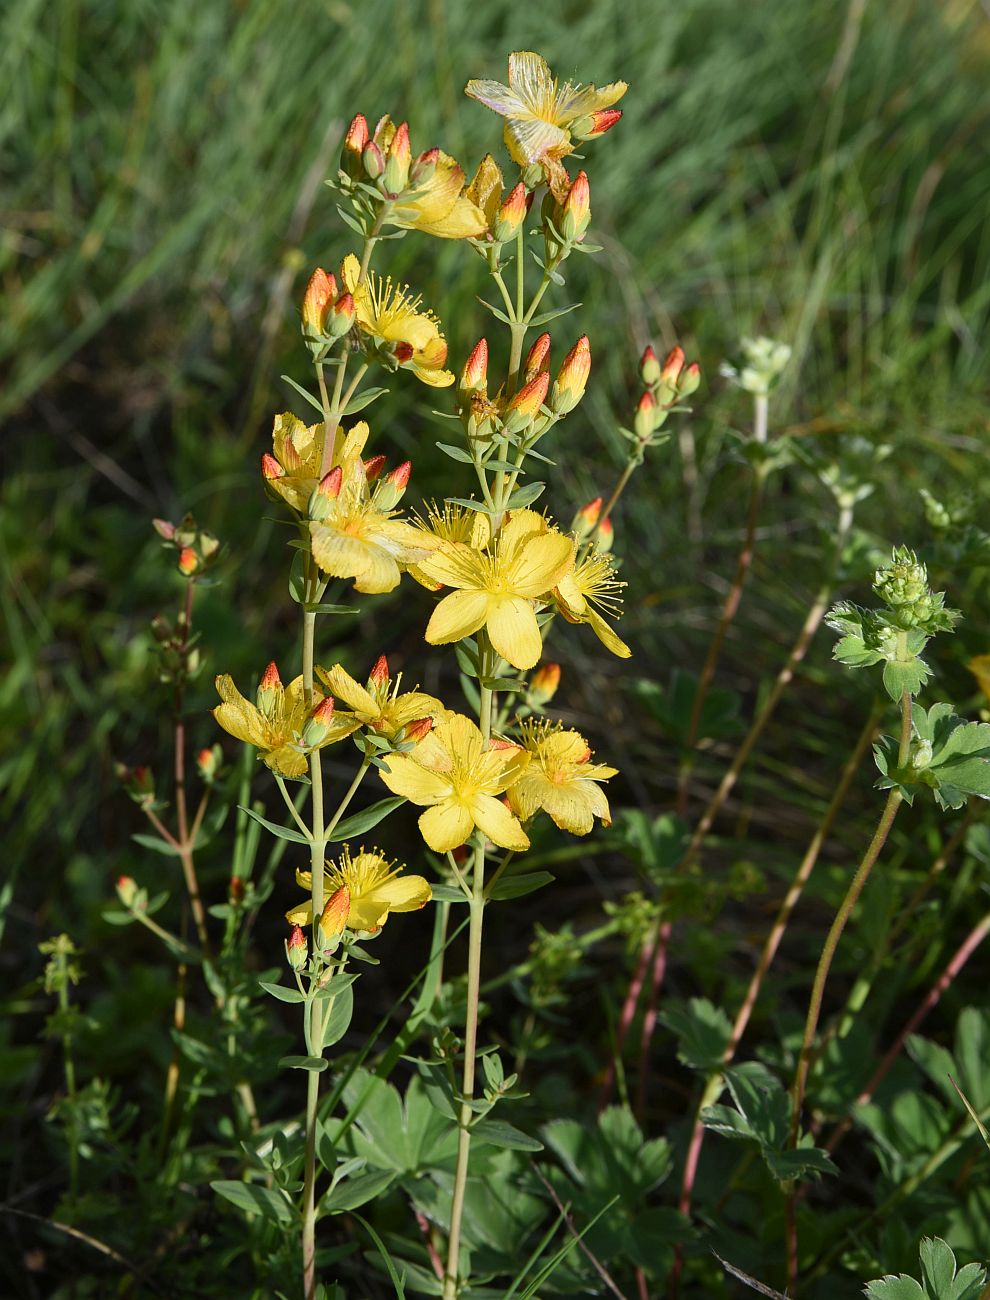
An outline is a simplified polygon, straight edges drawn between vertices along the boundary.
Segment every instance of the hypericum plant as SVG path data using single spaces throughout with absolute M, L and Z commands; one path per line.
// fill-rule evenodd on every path
M 545 464 L 548 436 L 582 400 L 592 364 L 589 339 L 580 336 L 553 374 L 548 332 L 527 347 L 527 336 L 572 308 L 539 309 L 570 256 L 596 251 L 586 238 L 591 218 L 589 177 L 564 165 L 579 143 L 603 135 L 622 115 L 613 106 L 627 88 L 559 85 L 538 53 L 512 53 L 507 84 L 472 80 L 466 93 L 505 118 L 505 140 L 519 175 L 507 180 L 492 155 L 485 156 L 469 185 L 459 164 L 436 147 L 414 157 L 408 125 L 383 117 L 372 132 L 359 114 L 346 132 L 336 186 L 346 202 L 340 216 L 359 242 L 334 275 L 317 268 L 302 300 L 302 327 L 320 397 L 302 392 L 321 415 L 312 426 L 287 413 L 276 417 L 271 450 L 262 457 L 263 480 L 292 513 L 296 528 L 289 590 L 301 609 L 302 669 L 286 686 L 270 663 L 252 702 L 221 674 L 216 719 L 228 732 L 258 749 L 284 800 L 293 825 L 263 824 L 307 851 L 295 877 L 309 897 L 290 908 L 286 952 L 295 986 L 264 985 L 275 997 L 300 1005 L 306 1054 L 282 1062 L 308 1072 L 299 1220 L 305 1296 L 316 1296 L 316 1224 L 321 1211 L 345 1204 L 341 1183 L 351 1166 L 340 1164 L 319 1092 L 327 1051 L 348 1029 L 357 974 L 347 963 L 370 959 L 364 947 L 392 913 L 419 909 L 432 898 L 469 908 L 465 1030 L 457 1080 L 450 1071 L 458 1046 L 445 1038 L 420 1073 L 458 1129 L 449 1207 L 438 1217 L 447 1229 L 445 1263 L 431 1246 L 438 1282 L 447 1300 L 469 1284 L 470 1258 L 462 1233 L 473 1138 L 498 1147 L 540 1148 L 512 1125 L 486 1118 L 515 1083 L 478 1041 L 484 915 L 491 902 L 537 889 L 549 876 L 525 871 L 530 824 L 540 816 L 579 836 L 611 820 L 604 785 L 617 769 L 594 761 L 586 738 L 544 715 L 561 676 L 558 665 L 540 662 L 552 623 L 587 625 L 614 655 L 631 654 L 612 625 L 621 612 L 621 589 L 611 551 L 610 510 L 670 411 L 698 386 L 698 371 L 677 348 L 664 365 L 644 357 L 645 393 L 636 412 L 629 463 L 604 509 L 600 499 L 579 510 L 569 530 L 535 505 L 547 486 L 529 475 Z M 382 655 L 362 685 L 338 663 L 321 666 L 317 620 L 351 610 L 323 600 L 330 581 L 343 579 L 370 596 L 407 584 L 422 593 L 426 645 L 452 647 L 471 715 L 430 695 L 405 689 Z M 385 390 L 360 386 L 373 366 L 391 375 L 403 371 L 433 388 L 452 388 L 460 438 L 438 448 L 473 474 L 472 495 L 448 496 L 404 515 L 400 508 L 412 469 L 408 462 L 389 471 L 366 422 L 347 423 Z M 414 292 L 372 267 L 378 244 L 411 231 L 467 242 L 484 263 L 502 305 L 485 304 L 507 334 L 501 365 L 483 337 L 454 376 L 439 319 Z M 374 846 L 348 846 L 406 801 L 416 806 L 423 843 L 450 871 L 434 884 L 390 861 Z M 354 777 L 330 794 L 321 754 L 349 737 L 358 748 Z M 390 796 L 344 819 L 357 791 L 367 777 L 379 779 Z M 292 1221 L 294 1182 L 274 1190 L 279 1218 Z M 286 781 L 309 782 L 308 817 L 288 792 Z M 332 1179 L 333 1201 L 317 1194 L 321 1162 Z M 438 958 L 446 944 L 447 906 L 432 953 Z M 240 1185 L 217 1185 L 231 1200 L 248 1205 Z M 527 287 L 528 256 L 541 268 L 537 285 Z M 478 1061 L 484 1056 L 486 1088 L 477 1095 Z M 327 845 L 345 845 L 327 860 Z

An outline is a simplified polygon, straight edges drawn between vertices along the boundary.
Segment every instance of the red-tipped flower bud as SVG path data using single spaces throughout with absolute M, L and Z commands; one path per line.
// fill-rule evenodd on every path
M 523 367 L 523 383 L 528 383 L 543 371 L 549 369 L 549 356 L 551 345 L 551 335 L 545 332 L 539 336 L 530 349 L 525 359 Z
M 660 378 L 662 383 L 666 386 L 676 390 L 679 378 L 685 363 L 685 355 L 682 348 L 678 346 L 669 352 L 664 361 Z
M 364 462 L 364 467 L 366 479 L 370 482 L 378 478 L 385 466 L 387 458 L 383 453 L 370 458 Z
M 578 241 L 584 236 L 591 219 L 590 200 L 590 186 L 586 173 L 582 170 L 578 174 L 572 184 L 558 215 L 558 229 L 565 240 Z
M 302 745 L 307 748 L 314 748 L 323 743 L 329 734 L 334 713 L 335 701 L 329 696 L 321 700 L 304 726 L 302 736 Z
M 292 969 L 298 971 L 303 969 L 306 964 L 308 956 L 308 942 L 300 926 L 294 925 L 289 938 L 285 943 L 286 955 L 289 964 Z
M 317 268 L 310 277 L 304 297 L 302 308 L 302 326 L 305 335 L 317 338 L 323 335 L 327 315 L 337 295 L 337 287 L 334 277 L 321 268 Z
M 390 680 L 389 666 L 386 657 L 383 653 L 376 661 L 369 675 L 368 682 L 368 687 L 387 685 Z
M 595 528 L 600 517 L 603 499 L 600 495 L 586 503 L 575 515 L 572 522 L 571 530 L 579 543 L 585 540 Z
M 116 885 L 117 896 L 124 907 L 129 909 L 133 907 L 139 892 L 137 884 L 131 876 L 122 875 L 117 878 Z
M 164 541 L 171 541 L 175 538 L 176 527 L 173 523 L 162 519 L 153 519 L 152 523 L 155 530 Z
M 401 733 L 401 742 L 416 744 L 432 731 L 433 719 L 429 715 L 406 724 Z
M 595 549 L 603 553 L 610 553 L 614 545 L 614 527 L 610 516 L 599 523 L 595 539 Z
M 515 237 L 524 221 L 532 200 L 532 196 L 523 183 L 519 182 L 502 201 L 496 212 L 492 221 L 492 235 L 496 242 L 502 243 L 507 242 Z
M 401 500 L 408 485 L 412 468 L 411 462 L 407 461 L 399 465 L 382 479 L 376 490 L 374 499 L 376 507 L 382 510 L 390 510 L 395 508 Z
M 658 406 L 656 399 L 651 390 L 645 390 L 641 396 L 637 405 L 634 421 L 634 429 L 637 436 L 642 439 L 648 438 L 655 431 Z
M 561 675 L 561 668 L 559 664 L 551 662 L 540 665 L 530 680 L 527 701 L 531 707 L 542 708 L 552 700 L 559 686 Z
M 383 175 L 385 168 L 385 159 L 378 142 L 372 139 L 365 146 L 362 153 L 362 161 L 366 176 L 372 180 L 377 180 Z
M 680 378 L 677 394 L 681 397 L 687 397 L 693 394 L 698 388 L 700 384 L 700 365 L 695 362 L 687 366 Z
M 407 123 L 403 122 L 396 130 L 389 147 L 383 179 L 383 184 L 388 193 L 395 195 L 404 190 L 408 182 L 411 162 L 411 150 Z
M 221 768 L 222 762 L 222 749 L 218 744 L 208 748 L 204 747 L 196 754 L 196 761 L 197 769 L 201 779 L 207 784 L 212 784 Z
M 314 521 L 322 521 L 328 518 L 333 509 L 333 502 L 338 498 L 341 490 L 343 473 L 341 466 L 337 466 L 325 474 L 311 494 L 309 500 L 307 509 L 308 517 Z
M 345 293 L 338 298 L 333 307 L 327 322 L 330 336 L 334 338 L 339 338 L 348 333 L 353 325 L 355 317 L 355 308 L 353 296 L 349 293 Z
M 652 346 L 648 345 L 642 354 L 639 365 L 639 372 L 642 382 L 648 386 L 653 386 L 659 381 L 662 369 L 656 354 Z
M 179 554 L 178 565 L 178 569 L 184 576 L 189 577 L 193 575 L 200 567 L 200 559 L 196 551 L 191 547 L 187 547 L 182 548 Z
M 549 371 L 544 370 L 539 373 L 516 393 L 507 406 L 503 419 L 503 424 L 507 433 L 514 434 L 526 427 L 536 418 L 546 398 L 550 380 Z
M 342 170 L 353 179 L 357 179 L 363 175 L 362 155 L 369 138 L 368 124 L 363 114 L 358 114 L 352 121 L 344 138 L 340 165 Z
M 488 351 L 487 339 L 482 338 L 474 347 L 465 364 L 460 377 L 459 394 L 463 398 L 474 392 L 485 392 L 487 383 Z
M 236 907 L 240 906 L 243 902 L 245 897 L 246 891 L 244 879 L 240 876 L 235 875 L 230 878 L 228 885 L 228 901 L 231 906 Z
M 262 455 L 261 462 L 262 473 L 264 478 L 268 481 L 276 480 L 284 476 L 285 471 L 272 454 L 266 452 Z
M 261 679 L 256 695 L 256 704 L 260 712 L 267 716 L 271 716 L 282 697 L 283 689 L 276 662 L 272 661 L 268 665 Z
M 435 174 L 441 151 L 437 146 L 419 155 L 413 164 L 410 173 L 410 182 L 416 187 L 426 186 Z
M 340 934 L 346 929 L 350 904 L 350 894 L 347 886 L 341 886 L 332 896 L 326 904 L 319 920 L 318 927 L 319 940 L 324 949 L 335 947 Z
M 581 400 L 585 391 L 591 367 L 591 354 L 588 336 L 582 336 L 565 358 L 553 387 L 549 405 L 556 414 L 563 415 L 574 409 Z
M 572 133 L 577 140 L 589 140 L 603 135 L 617 123 L 622 115 L 622 110 L 612 108 L 598 110 L 582 118 L 571 127 Z

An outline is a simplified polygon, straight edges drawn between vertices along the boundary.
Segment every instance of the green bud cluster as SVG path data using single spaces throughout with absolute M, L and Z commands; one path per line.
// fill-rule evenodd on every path
M 958 617 L 955 613 L 944 608 L 944 593 L 933 592 L 929 584 L 926 566 L 918 560 L 914 552 L 906 548 L 895 548 L 889 563 L 876 571 L 873 586 L 875 594 L 887 607 L 886 623 L 888 627 L 904 631 L 918 630 L 928 635 L 951 628 Z
M 743 338 L 740 345 L 741 356 L 733 361 L 722 363 L 721 374 L 736 383 L 742 389 L 755 395 L 766 396 L 778 380 L 790 359 L 793 351 L 789 345 L 764 336 L 754 338 Z

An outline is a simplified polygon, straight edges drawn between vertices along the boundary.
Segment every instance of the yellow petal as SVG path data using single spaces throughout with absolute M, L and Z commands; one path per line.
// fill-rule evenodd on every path
M 486 584 L 487 562 L 477 549 L 460 542 L 444 542 L 440 548 L 421 562 L 420 567 L 428 577 L 444 585 L 455 588 L 480 589 Z
M 436 237 L 450 239 L 479 238 L 487 232 L 488 221 L 483 210 L 466 196 L 461 195 L 455 201 L 449 212 L 434 221 L 417 220 L 416 228 L 423 233 Z
M 518 820 L 499 799 L 488 795 L 477 795 L 471 804 L 471 815 L 475 823 L 487 838 L 500 847 L 520 851 L 530 848 L 530 841 Z
M 223 674 L 216 678 L 216 688 L 224 702 L 213 710 L 213 716 L 221 727 L 237 739 L 263 749 L 268 742 L 268 733 L 261 713 L 240 694 L 229 675 Z
M 401 580 L 401 571 L 395 559 L 386 549 L 371 542 L 367 542 L 365 555 L 366 561 L 364 571 L 355 577 L 355 591 L 371 594 L 381 594 L 394 590 Z
M 584 619 L 594 631 L 602 643 L 614 654 L 622 658 L 630 658 L 632 654 L 631 650 L 618 636 L 606 621 L 594 610 L 589 606 L 585 612 Z
M 420 764 L 407 755 L 390 754 L 386 760 L 390 771 L 380 770 L 380 776 L 386 786 L 395 794 L 403 797 L 420 806 L 435 804 L 448 798 L 451 792 L 451 784 L 448 778 Z
M 291 909 L 285 913 L 286 920 L 292 924 L 304 927 L 309 926 L 312 922 L 312 902 L 309 900 Z
M 503 134 L 510 156 L 522 167 L 541 162 L 570 152 L 570 137 L 565 130 L 549 122 L 534 119 L 526 120 L 512 118 L 506 121 Z
M 376 901 L 384 904 L 390 911 L 403 912 L 418 910 L 432 899 L 432 890 L 430 884 L 421 876 L 403 874 L 394 876 L 374 888 L 371 895 Z
M 458 641 L 476 632 L 485 622 L 489 609 L 489 598 L 486 593 L 478 591 L 454 591 L 443 599 L 434 610 L 427 627 L 425 637 L 428 643 L 436 645 Z
M 369 718 L 376 718 L 379 713 L 378 703 L 370 693 L 346 672 L 339 663 L 328 670 L 321 667 L 316 667 L 316 675 L 335 699 L 341 700 L 357 713 Z
M 270 752 L 261 754 L 263 759 L 267 766 L 281 775 L 292 778 L 297 778 L 304 775 L 308 768 L 308 758 L 297 749 L 286 743 Z
M 466 85 L 465 94 L 479 101 L 496 113 L 505 116 L 514 116 L 525 115 L 530 111 L 526 104 L 516 91 L 502 83 L 484 79 L 472 79 Z
M 375 896 L 364 896 L 351 899 L 347 919 L 347 928 L 358 931 L 374 932 L 380 929 L 388 915 L 388 907 L 384 905 Z
M 538 53 L 531 51 L 518 51 L 510 53 L 508 63 L 508 75 L 509 85 L 529 112 L 539 115 L 544 112 L 547 104 L 554 92 L 555 85 L 551 70 L 545 58 Z
M 419 819 L 419 827 L 424 840 L 428 846 L 436 852 L 445 853 L 463 844 L 470 834 L 474 825 L 470 812 L 460 803 L 451 799 L 427 810 Z
M 470 184 L 465 191 L 465 197 L 471 201 L 481 209 L 490 224 L 499 205 L 504 187 L 504 181 L 500 168 L 490 153 L 484 156 Z M 483 83 L 491 85 L 498 86 L 498 83 Z
M 493 647 L 502 658 L 518 669 L 524 670 L 534 667 L 542 654 L 542 640 L 533 605 L 530 601 L 518 596 L 488 598 L 487 628 Z M 453 600 L 457 595 L 466 596 L 470 593 L 456 593 L 446 600 Z

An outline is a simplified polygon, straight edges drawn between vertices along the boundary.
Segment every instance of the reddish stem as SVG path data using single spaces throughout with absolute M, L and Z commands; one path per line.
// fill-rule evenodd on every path
M 636 1104 L 636 1113 L 641 1122 L 644 1116 L 649 1073 L 649 1054 L 657 1017 L 658 996 L 665 974 L 670 936 L 672 931 L 672 923 L 666 920 L 660 927 L 654 947 L 650 964 L 651 975 L 649 992 L 642 1026 Z
M 622 1050 L 634 1017 L 645 978 L 651 952 L 651 942 L 648 936 L 643 942 L 632 979 L 629 986 L 620 1017 L 614 1053 L 608 1064 L 600 1091 L 598 1109 L 603 1110 L 609 1103 L 614 1082 L 617 1062 L 621 1058 Z

